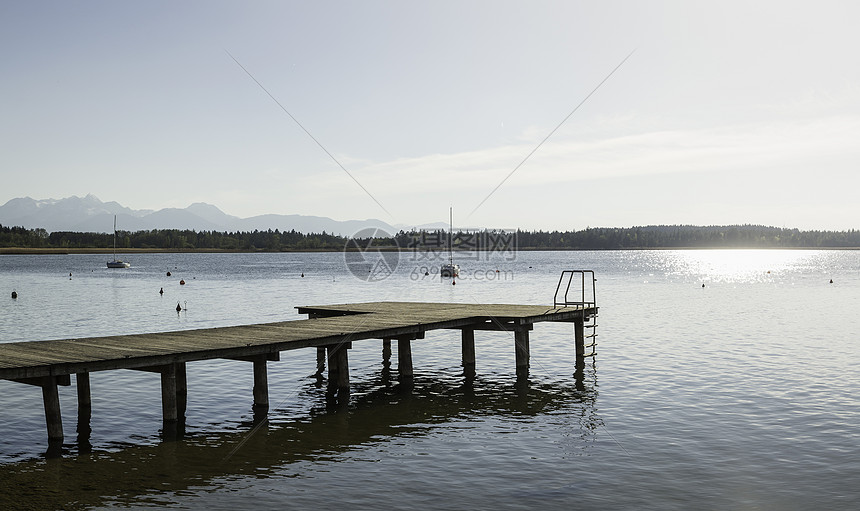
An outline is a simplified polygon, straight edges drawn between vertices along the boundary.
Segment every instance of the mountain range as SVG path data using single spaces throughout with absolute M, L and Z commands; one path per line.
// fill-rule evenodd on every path
M 62 231 L 85 232 L 112 232 L 115 214 L 118 229 L 128 231 L 160 229 L 171 229 L 224 232 L 266 230 L 294 231 L 305 233 L 327 233 L 349 236 L 365 228 L 378 228 L 390 233 L 395 233 L 402 229 L 411 229 L 412 226 L 393 226 L 381 220 L 376 219 L 340 221 L 318 216 L 268 214 L 245 218 L 229 215 L 213 205 L 205 203 L 195 203 L 185 208 L 168 208 L 157 210 L 133 210 L 115 202 L 103 202 L 90 193 L 84 197 L 73 196 L 61 199 L 46 199 L 36 200 L 29 197 L 11 199 L 0 207 L 0 226 L 20 226 L 32 229 L 43 228 L 49 232 Z M 426 229 L 446 228 L 445 223 L 415 226 Z

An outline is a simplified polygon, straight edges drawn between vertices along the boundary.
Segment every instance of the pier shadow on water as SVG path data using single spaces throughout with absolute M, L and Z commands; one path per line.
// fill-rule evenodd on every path
M 325 390 L 311 380 L 300 389 L 303 399 L 312 403 L 309 413 L 299 418 L 284 418 L 272 409 L 268 420 L 260 420 L 260 415 L 239 425 L 239 431 L 223 433 L 194 432 L 174 440 L 151 445 L 127 445 L 115 452 L 106 452 L 90 445 L 66 445 L 66 457 L 31 460 L 0 465 L 0 509 L 84 509 L 100 506 L 157 505 L 165 503 L 162 496 L 200 490 L 220 479 L 275 477 L 291 464 L 320 461 L 336 462 L 350 458 L 350 452 L 366 446 L 408 438 L 425 437 L 452 425 L 488 417 L 516 420 L 551 414 L 564 414 L 569 436 L 585 449 L 602 423 L 596 411 L 597 388 L 595 368 L 589 363 L 579 366 L 574 379 L 563 383 L 519 380 L 492 375 L 464 379 L 419 373 L 409 382 L 394 381 L 385 372 L 368 380 L 355 383 L 348 403 L 333 403 L 325 398 Z

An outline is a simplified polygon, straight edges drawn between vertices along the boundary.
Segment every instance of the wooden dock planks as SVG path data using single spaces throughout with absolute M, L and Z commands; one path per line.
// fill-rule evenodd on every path
M 313 319 L 192 330 L 77 339 L 0 343 L 0 379 L 15 379 L 62 375 L 80 372 L 128 368 L 219 358 L 251 357 L 293 349 L 375 338 L 422 337 L 425 331 L 448 328 L 505 328 L 509 325 L 527 325 L 542 321 L 575 321 L 596 313 L 596 308 L 587 308 L 500 304 L 473 304 L 406 302 L 369 302 L 360 303 L 297 307 L 300 314 L 309 314 Z

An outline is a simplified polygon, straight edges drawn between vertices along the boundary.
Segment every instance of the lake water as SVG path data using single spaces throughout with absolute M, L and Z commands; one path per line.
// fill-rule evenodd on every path
M 516 386 L 513 335 L 476 332 L 477 380 L 468 386 L 461 375 L 458 331 L 434 331 L 412 345 L 416 380 L 411 393 L 381 379 L 381 341 L 356 341 L 350 353 L 352 396 L 347 409 L 330 409 L 314 379 L 315 350 L 290 351 L 269 365 L 270 421 L 255 429 L 252 420 L 252 370 L 246 361 L 189 362 L 186 438 L 162 443 L 159 375 L 128 370 L 92 373 L 92 452 L 82 452 L 75 439 L 75 385 L 60 390 L 66 440 L 62 459 L 43 459 L 46 435 L 40 389 L 0 380 L 0 509 L 304 509 L 343 505 L 356 509 L 859 509 L 860 497 L 860 251 L 700 251 L 528 252 L 458 260 L 464 274 L 455 287 L 423 274 L 422 265 L 437 270 L 439 262 L 401 257 L 396 273 L 383 280 L 361 280 L 350 274 L 342 254 L 153 254 L 122 256 L 134 265 L 128 270 L 107 270 L 104 255 L 0 256 L 0 342 L 110 335 L 301 319 L 294 306 L 380 300 L 550 304 L 561 269 L 594 269 L 597 276 L 599 353 L 575 379 L 571 325 L 540 323 L 531 334 L 531 369 L 528 387 Z

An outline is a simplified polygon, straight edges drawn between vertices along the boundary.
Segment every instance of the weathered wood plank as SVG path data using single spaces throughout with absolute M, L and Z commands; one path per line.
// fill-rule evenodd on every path
M 299 313 L 310 314 L 315 318 L 250 325 L 219 327 L 191 330 L 59 340 L 0 343 L 0 379 L 19 379 L 126 368 L 137 368 L 220 358 L 252 357 L 306 347 L 320 347 L 341 342 L 376 338 L 401 339 L 423 338 L 425 331 L 442 328 L 497 329 L 527 331 L 533 323 L 544 321 L 579 322 L 597 312 L 597 308 L 537 306 L 532 305 L 395 302 L 370 302 L 363 303 L 297 307 Z

